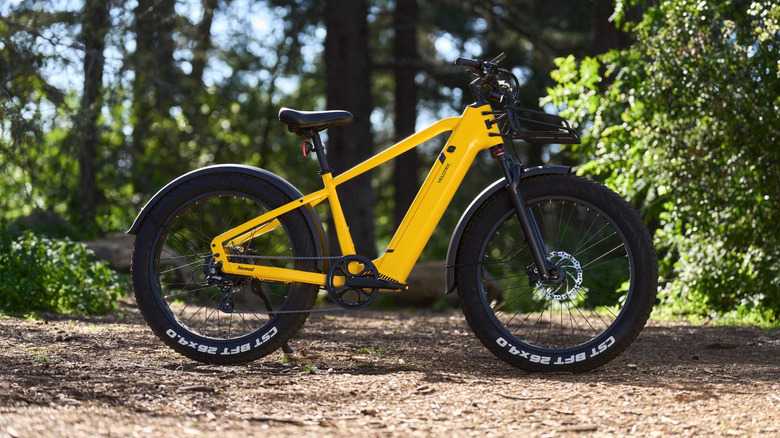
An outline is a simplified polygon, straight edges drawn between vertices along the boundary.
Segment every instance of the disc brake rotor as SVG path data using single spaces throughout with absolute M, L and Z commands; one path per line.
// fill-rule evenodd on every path
M 557 300 L 571 299 L 581 288 L 583 276 L 583 270 L 578 260 L 570 254 L 564 251 L 554 251 L 549 254 L 548 259 L 559 267 L 563 278 L 562 282 L 554 284 L 545 283 L 539 279 L 536 283 L 537 289 L 543 293 L 546 298 Z

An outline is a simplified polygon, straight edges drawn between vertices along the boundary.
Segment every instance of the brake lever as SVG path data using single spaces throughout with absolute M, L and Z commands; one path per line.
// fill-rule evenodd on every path
M 506 58 L 506 54 L 503 52 L 502 52 L 496 56 L 493 60 L 489 61 L 491 63 L 495 65 L 496 65 L 502 61 Z

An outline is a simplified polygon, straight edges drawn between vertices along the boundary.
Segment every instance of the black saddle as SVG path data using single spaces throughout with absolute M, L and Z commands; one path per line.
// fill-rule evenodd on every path
M 330 127 L 348 124 L 353 122 L 353 116 L 350 112 L 341 110 L 319 111 L 300 111 L 282 107 L 279 112 L 278 118 L 281 122 L 287 124 L 288 128 L 291 132 L 302 133 L 307 130 L 320 131 Z

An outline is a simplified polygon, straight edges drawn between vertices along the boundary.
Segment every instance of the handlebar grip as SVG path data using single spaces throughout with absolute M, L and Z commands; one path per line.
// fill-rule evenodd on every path
M 481 67 L 482 61 L 474 59 L 459 57 L 455 60 L 454 64 L 456 65 L 463 66 L 470 68 L 477 68 Z

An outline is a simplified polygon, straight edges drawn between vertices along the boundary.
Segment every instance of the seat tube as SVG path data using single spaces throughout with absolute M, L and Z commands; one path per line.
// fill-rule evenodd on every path
M 321 170 L 320 173 L 326 192 L 342 255 L 349 255 L 356 254 L 354 246 L 338 196 L 336 186 L 333 182 L 332 173 L 327 161 L 326 152 L 318 131 L 314 130 L 308 130 L 304 134 L 312 139 L 314 143 L 314 150 L 317 156 Z
M 343 255 L 349 255 L 356 254 L 353 241 L 337 194 L 336 186 L 333 182 L 331 171 L 322 174 L 322 179 L 326 190 L 336 232 L 341 250 Z

